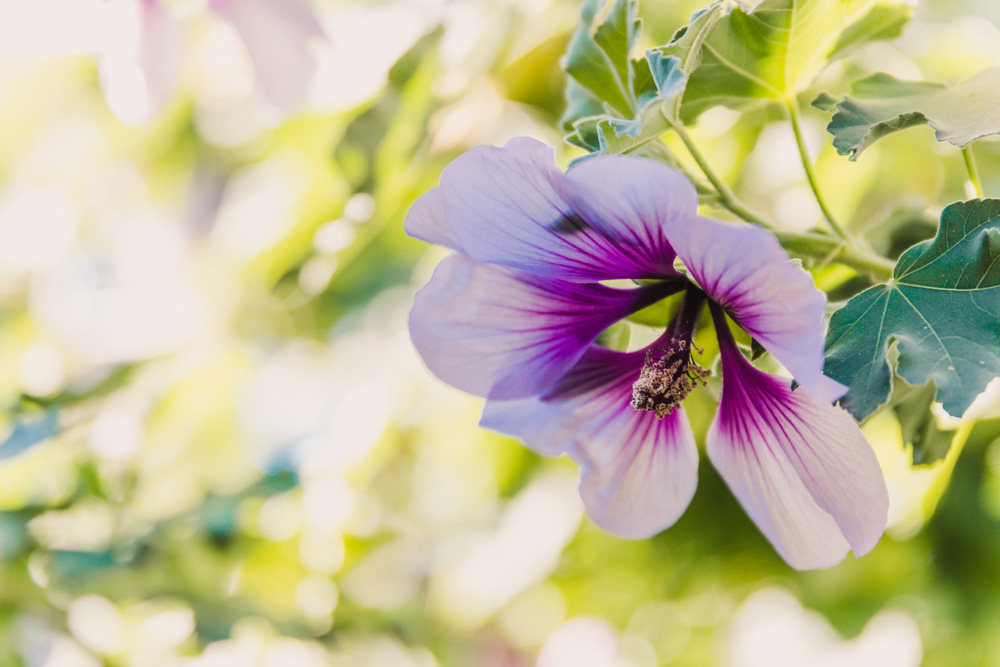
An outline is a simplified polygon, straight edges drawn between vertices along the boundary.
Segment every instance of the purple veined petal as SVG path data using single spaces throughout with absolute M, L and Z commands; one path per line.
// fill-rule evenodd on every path
M 717 417 L 709 432 L 707 447 L 709 457 L 752 519 L 788 563 L 798 569 L 828 568 L 841 560 L 849 548 L 859 557 L 873 549 L 886 527 L 888 504 L 886 485 L 876 457 L 857 424 L 844 409 L 821 403 L 800 389 L 792 391 L 790 381 L 756 370 L 737 348 L 719 310 L 712 308 L 722 348 L 723 388 Z
M 479 396 L 501 399 L 522 398 L 538 394 L 553 385 L 571 368 L 597 336 L 611 324 L 679 289 L 666 283 L 647 287 L 621 290 L 597 284 L 577 284 L 543 279 L 507 268 L 476 262 L 458 253 L 443 260 L 426 286 L 418 292 L 410 318 L 411 340 L 432 372 L 450 385 Z
M 555 190 L 584 219 L 601 234 L 613 240 L 636 265 L 648 266 L 661 275 L 676 275 L 673 263 L 676 255 L 666 234 L 673 220 L 696 217 L 698 202 L 697 192 L 689 180 L 674 169 L 653 160 L 632 156 L 610 155 L 588 160 L 569 170 L 565 178 L 554 180 Z
M 770 232 L 752 225 L 737 225 L 706 218 L 679 218 L 671 227 L 671 239 L 678 254 L 692 275 L 711 300 L 721 305 L 734 321 L 768 350 L 814 398 L 823 403 L 831 403 L 846 392 L 846 387 L 823 375 L 826 296 L 816 288 L 809 273 L 791 263 L 787 254 Z
M 99 80 L 103 95 L 110 109 L 121 122 L 130 125 L 139 125 L 151 121 L 165 106 L 175 91 L 183 62 L 184 39 L 183 29 L 159 2 L 148 0 L 112 0 L 106 8 L 106 16 L 114 37 L 102 52 L 99 61 Z
M 548 396 L 512 401 L 488 401 L 481 422 L 482 426 L 520 438 L 535 451 L 551 456 L 566 452 L 582 466 L 580 492 L 588 514 L 604 530 L 626 538 L 643 538 L 657 533 L 673 524 L 683 513 L 694 494 L 697 484 L 698 456 L 694 438 L 683 412 L 679 409 L 661 419 L 651 412 L 638 411 L 631 407 L 632 384 L 637 379 L 645 357 L 645 350 L 624 354 L 592 345 L 575 367 Z
M 433 244 L 440 245 L 461 252 L 462 248 L 447 219 L 441 188 L 433 188 L 417 199 L 410 209 L 405 219 L 404 228 L 407 234 L 411 236 Z
M 285 112 L 295 111 L 305 103 L 318 67 L 317 59 L 310 49 L 310 43 L 323 38 L 323 31 L 311 0 L 213 0 L 211 4 L 216 13 L 233 25 L 240 34 L 254 67 L 259 86 L 266 99 Z
M 677 275 L 669 267 L 673 257 L 651 257 L 655 253 L 630 247 L 611 237 L 572 208 L 557 192 L 557 185 L 568 177 L 554 164 L 552 148 L 530 138 L 521 137 L 510 140 L 503 148 L 479 146 L 461 155 L 444 170 L 439 188 L 449 224 L 464 253 L 479 261 L 504 265 L 538 275 L 574 282 L 589 282 L 625 278 L 657 278 Z M 590 161 L 598 163 L 606 159 L 598 156 Z

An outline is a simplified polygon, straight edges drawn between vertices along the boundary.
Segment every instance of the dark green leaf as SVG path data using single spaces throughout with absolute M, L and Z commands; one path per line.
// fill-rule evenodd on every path
M 826 374 L 850 387 L 841 404 L 861 421 L 883 405 L 889 397 L 891 370 L 886 356 L 893 341 L 898 347 L 897 373 L 912 385 L 922 385 L 933 379 L 938 387 L 937 398 L 948 413 L 960 416 L 991 379 L 1000 375 L 1000 261 L 1000 200 L 974 200 L 950 205 L 943 211 L 937 236 L 909 249 L 901 256 L 888 283 L 877 285 L 854 297 L 832 317 L 827 340 Z
M 841 155 L 850 155 L 853 161 L 868 147 L 883 137 L 906 128 L 927 123 L 935 130 L 936 138 L 963 147 L 981 137 L 1000 133 L 1000 68 L 991 68 L 953 87 L 931 82 L 902 81 L 884 73 L 878 73 L 855 82 L 852 87 L 852 94 L 836 105 L 837 111 L 826 129 L 834 136 L 833 144 Z
M 838 101 L 838 98 L 826 92 L 821 92 L 811 104 L 811 106 L 822 111 L 831 112 L 831 113 L 836 111 L 836 105 Z
M 931 410 L 937 391 L 936 384 L 932 381 L 920 386 L 912 386 L 897 376 L 894 378 L 891 406 L 900 424 L 903 443 L 910 445 L 913 465 L 926 465 L 945 458 L 955 434 L 954 430 L 941 430 Z

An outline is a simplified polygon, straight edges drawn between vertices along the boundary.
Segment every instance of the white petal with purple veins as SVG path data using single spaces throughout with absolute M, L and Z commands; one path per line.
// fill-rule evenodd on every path
M 636 264 L 656 267 L 661 276 L 673 274 L 674 251 L 666 235 L 673 221 L 696 216 L 698 201 L 696 190 L 683 175 L 661 163 L 639 157 L 615 155 L 586 161 L 571 169 L 564 178 L 554 182 L 556 190 L 588 223 L 617 244 L 623 253 L 630 255 Z
M 843 409 L 818 402 L 801 389 L 792 391 L 790 381 L 755 370 L 730 341 L 729 346 L 723 341 L 723 390 L 718 414 L 708 436 L 707 449 L 711 460 L 750 516 L 789 564 L 799 569 L 826 568 L 840 561 L 849 548 L 859 557 L 874 548 L 885 528 L 889 502 L 884 479 L 876 457 L 858 426 Z
M 627 394 L 621 395 L 625 402 L 616 401 L 613 413 L 600 423 L 599 427 L 576 440 L 576 447 L 569 454 L 582 465 L 581 494 L 589 516 L 605 530 L 623 537 L 642 538 L 654 535 L 677 521 L 689 504 L 697 485 L 698 454 L 693 434 L 681 408 L 659 420 L 652 412 L 636 411 L 628 403 L 631 393 L 629 384 Z
M 517 401 L 488 401 L 480 425 L 521 438 L 532 449 L 548 456 L 567 451 L 581 466 L 581 494 L 590 517 L 605 530 L 623 537 L 642 538 L 655 534 L 673 524 L 683 513 L 694 494 L 697 483 L 698 454 L 693 435 L 681 409 L 659 420 L 652 412 L 638 411 L 631 407 L 632 386 L 643 364 L 645 350 L 626 354 L 592 346 L 584 357 L 560 383 L 548 399 L 536 398 Z
M 787 254 L 770 232 L 751 225 L 737 225 L 706 218 L 682 218 L 670 225 L 671 240 L 678 254 L 691 274 L 711 299 L 723 307 L 736 323 L 768 350 L 810 394 L 823 403 L 833 402 L 846 392 L 846 387 L 823 375 L 826 296 L 814 286 L 811 276 L 807 272 L 791 263 Z
M 440 190 L 448 221 L 464 252 L 478 261 L 505 265 L 539 275 L 577 282 L 624 278 L 653 278 L 671 274 L 672 254 L 662 255 L 670 247 L 640 248 L 626 245 L 603 229 L 605 221 L 591 221 L 570 205 L 558 192 L 573 190 L 563 182 L 568 178 L 553 162 L 553 149 L 531 138 L 514 138 L 502 148 L 482 146 L 471 149 L 451 163 L 443 172 Z
M 655 287 L 620 290 L 597 284 L 584 285 L 541 279 L 507 268 L 478 263 L 458 253 L 441 262 L 429 283 L 417 294 L 410 319 L 411 338 L 428 367 L 442 380 L 464 391 L 481 396 L 502 399 L 522 398 L 542 393 L 570 369 L 592 341 L 608 326 L 662 296 L 662 289 Z

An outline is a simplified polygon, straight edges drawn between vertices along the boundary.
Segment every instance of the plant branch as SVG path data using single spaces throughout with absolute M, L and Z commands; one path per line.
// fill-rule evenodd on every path
M 851 267 L 870 276 L 877 281 L 887 281 L 893 276 L 894 262 L 875 253 L 847 245 L 843 240 L 824 234 L 775 231 L 776 236 L 783 247 L 792 254 L 817 259 L 822 263 L 835 262 Z
M 719 195 L 719 201 L 721 205 L 742 219 L 773 230 L 774 225 L 745 206 L 713 170 L 682 124 L 667 117 L 667 121 L 684 144 L 686 148 L 701 170 Z
M 796 255 L 819 260 L 824 263 L 835 261 L 869 275 L 875 280 L 882 281 L 891 279 L 894 266 L 892 261 L 874 253 L 853 246 L 842 239 L 824 234 L 778 231 L 773 224 L 745 206 L 713 170 L 682 124 L 663 114 L 669 123 L 718 194 L 718 203 L 744 221 L 756 224 L 772 231 L 785 249 Z
M 801 128 L 800 115 L 796 100 L 793 96 L 787 102 L 787 107 L 799 154 L 810 186 L 824 217 L 835 234 L 851 243 L 850 236 L 846 229 L 840 224 L 829 208 L 820 190 L 814 168 L 805 143 Z

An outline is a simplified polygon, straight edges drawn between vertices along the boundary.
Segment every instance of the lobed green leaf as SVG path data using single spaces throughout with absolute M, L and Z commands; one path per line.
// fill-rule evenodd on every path
M 953 87 L 941 83 L 904 81 L 883 73 L 878 73 L 855 82 L 852 87 L 852 93 L 836 104 L 836 112 L 826 129 L 834 136 L 833 144 L 841 155 L 850 155 L 854 161 L 863 151 L 880 139 L 897 131 L 925 123 L 934 128 L 937 139 L 962 147 L 979 138 L 1000 133 L 1000 68 L 990 68 Z
M 876 285 L 856 296 L 833 315 L 828 332 L 825 373 L 850 388 L 839 403 L 861 421 L 885 404 L 890 394 L 892 372 L 887 356 L 894 343 L 898 352 L 897 373 L 911 385 L 922 385 L 933 380 L 937 387 L 936 397 L 950 414 L 960 416 L 989 382 L 1000 373 L 1000 200 L 975 200 L 953 204 L 944 209 L 936 238 L 912 246 L 900 258 L 888 283 Z

